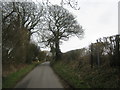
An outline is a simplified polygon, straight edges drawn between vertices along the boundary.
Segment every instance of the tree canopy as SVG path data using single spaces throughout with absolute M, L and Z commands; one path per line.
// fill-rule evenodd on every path
M 68 40 L 71 37 L 76 35 L 77 37 L 81 38 L 82 34 L 83 36 L 83 31 L 82 26 L 80 26 L 75 18 L 69 11 L 65 9 L 61 6 L 55 5 L 51 5 L 53 6 L 49 6 L 48 11 L 45 17 L 46 22 L 46 26 L 41 30 L 42 32 L 42 36 L 43 36 L 42 38 L 44 43 L 48 46 L 50 46 L 51 50 L 54 51 L 55 57 L 57 58 L 61 55 L 59 55 L 61 51 L 60 50 L 60 46 L 59 48 L 60 43 L 64 40 Z
M 2 10 L 2 39 L 3 43 L 2 45 L 3 53 L 3 57 L 7 62 L 7 59 L 11 61 L 9 62 L 14 61 L 11 59 L 17 60 L 21 60 L 21 55 L 19 55 L 19 52 L 24 52 L 22 53 L 23 59 L 22 57 L 23 62 L 27 61 L 27 57 L 32 48 L 31 49 L 32 46 L 30 42 L 32 34 L 35 33 L 39 33 L 39 37 L 41 38 L 37 39 L 47 46 L 50 47 L 51 51 L 57 60 L 59 58 L 61 51 L 59 46 L 62 41 L 67 40 L 71 37 L 77 35 L 75 36 L 81 37 L 83 33 L 82 25 L 81 27 L 77 22 L 76 18 L 67 10 L 61 5 L 62 6 L 48 4 L 48 2 L 45 6 L 43 3 L 37 3 L 37 4 L 33 2 L 3 2 L 2 4 L 1 2 Z M 61 3 L 65 4 L 64 0 L 61 0 Z M 46 1 L 49 2 L 49 1 L 50 0 Z

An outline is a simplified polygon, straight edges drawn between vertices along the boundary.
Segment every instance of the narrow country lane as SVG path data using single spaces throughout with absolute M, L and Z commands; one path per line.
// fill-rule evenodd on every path
M 39 65 L 34 69 L 26 76 L 14 87 L 16 88 L 63 88 L 62 84 L 61 83 L 56 75 L 50 66 L 50 62 L 45 62 Z

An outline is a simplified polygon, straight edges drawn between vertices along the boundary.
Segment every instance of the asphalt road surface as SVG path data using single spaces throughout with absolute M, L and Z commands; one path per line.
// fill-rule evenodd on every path
M 45 62 L 39 65 L 35 68 L 28 74 L 26 74 L 28 75 L 24 77 L 15 87 L 16 88 L 63 88 L 63 87 L 60 81 L 50 66 L 50 62 Z

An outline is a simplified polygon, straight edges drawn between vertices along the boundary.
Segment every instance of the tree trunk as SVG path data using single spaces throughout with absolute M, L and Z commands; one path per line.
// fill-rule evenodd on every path
M 56 52 L 55 56 L 55 60 L 60 60 L 61 58 L 61 52 L 59 46 L 59 41 L 56 41 L 55 44 L 55 54 Z

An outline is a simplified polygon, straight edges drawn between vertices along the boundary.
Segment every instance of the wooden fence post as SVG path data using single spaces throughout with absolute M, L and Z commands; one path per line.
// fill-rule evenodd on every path
M 100 65 L 100 59 L 99 48 L 99 43 L 97 39 L 97 63 L 99 67 Z
M 91 42 L 91 57 L 90 61 L 91 65 L 91 68 L 93 68 L 93 44 Z
M 115 59 L 116 62 L 114 63 L 118 64 L 116 65 L 120 67 L 120 53 L 119 49 L 120 41 L 119 35 L 116 35 L 115 39 L 116 43 L 115 52 L 115 57 L 116 61 Z

